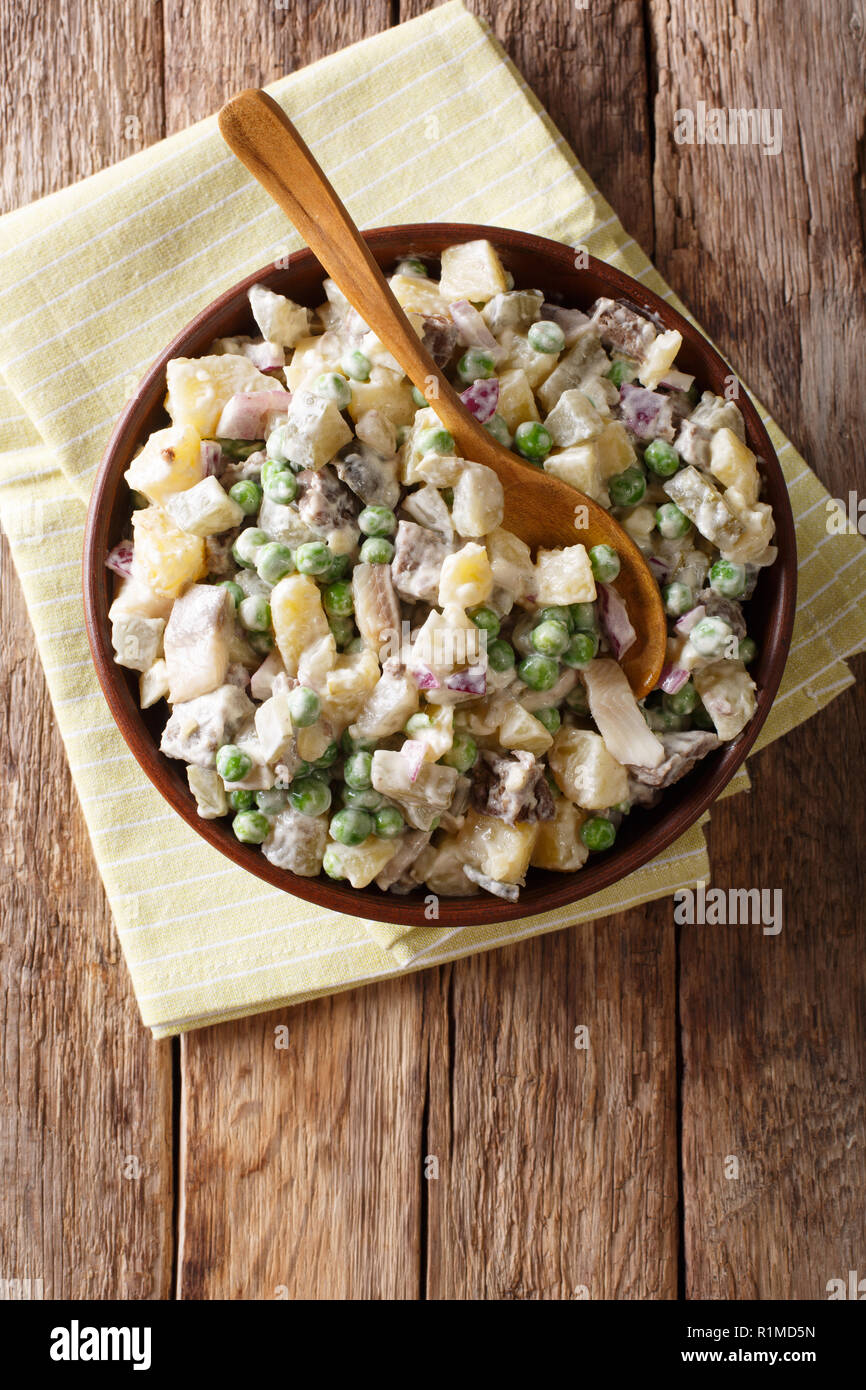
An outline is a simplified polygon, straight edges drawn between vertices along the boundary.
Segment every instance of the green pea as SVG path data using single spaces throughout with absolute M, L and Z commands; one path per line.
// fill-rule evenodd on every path
M 303 728 L 314 724 L 319 718 L 321 711 L 321 703 L 320 698 L 314 690 L 304 686 L 297 686 L 288 693 L 289 712 L 294 726 Z
M 232 548 L 232 554 L 239 566 L 247 568 L 251 568 L 255 566 L 257 551 L 269 541 L 265 532 L 259 528 L 251 527 L 241 531 Z
M 254 652 L 264 657 L 268 655 L 273 649 L 275 644 L 273 635 L 269 632 L 249 632 L 247 635 L 247 641 Z
M 663 700 L 664 709 L 677 716 L 687 715 L 692 713 L 698 702 L 698 694 L 692 682 L 688 681 L 676 692 L 664 695 Z
M 530 641 L 535 650 L 548 657 L 558 657 L 564 652 L 569 644 L 569 632 L 568 627 L 554 621 L 544 621 L 537 626 L 530 632 Z
M 757 645 L 751 637 L 747 636 L 740 640 L 738 650 L 738 657 L 746 666 L 752 663 L 757 656 Z
M 309 776 L 298 779 L 296 775 L 289 789 L 289 799 L 293 809 L 306 816 L 319 816 L 328 811 L 331 804 L 331 790 L 327 783 L 320 778 Z
M 255 793 L 255 802 L 258 809 L 263 813 L 270 816 L 275 816 L 285 808 L 288 798 L 287 792 L 281 788 L 275 787 L 265 790 L 261 790 Z
M 289 461 L 287 450 L 287 437 L 286 426 L 276 426 L 268 436 L 266 443 L 266 450 L 269 460 L 285 466 Z
M 559 674 L 559 668 L 556 660 L 535 651 L 523 659 L 518 666 L 518 674 L 520 678 L 530 689 L 541 691 L 549 689 L 555 684 Z
M 516 658 L 514 650 L 510 643 L 500 638 L 498 638 L 488 644 L 487 650 L 488 664 L 492 670 L 501 673 L 515 666 Z
M 252 766 L 252 758 L 235 744 L 225 744 L 219 748 L 216 754 L 216 769 L 221 778 L 227 782 L 237 782 L 242 780 L 250 773 Z
M 667 442 L 661 439 L 654 439 L 646 448 L 644 452 L 644 460 L 654 473 L 661 477 L 668 477 L 677 472 L 680 464 L 680 459 L 676 450 Z
M 328 615 L 328 621 L 329 627 L 338 648 L 345 649 L 355 636 L 355 626 L 351 617 L 335 615 Z
M 262 490 L 266 484 L 274 475 L 288 471 L 287 466 L 285 462 L 270 458 L 265 460 L 261 467 L 260 478 Z
M 414 738 L 430 730 L 433 726 L 430 716 L 420 712 L 418 712 L 408 717 L 404 726 L 404 731 L 410 738 Z
M 317 378 L 313 389 L 316 394 L 334 403 L 340 411 L 345 409 L 352 400 L 352 389 L 345 377 L 335 372 L 327 372 L 322 374 Z
M 344 355 L 341 364 L 347 377 L 358 381 L 365 382 L 369 380 L 371 372 L 371 361 L 360 349 L 356 349 Z
M 328 586 L 323 593 L 323 603 L 326 613 L 334 616 L 345 617 L 350 616 L 354 610 L 353 594 L 351 583 L 340 581 Z
M 685 536 L 690 530 L 691 522 L 675 503 L 669 502 L 658 506 L 655 515 L 657 528 L 662 536 L 667 539 L 677 539 Z
M 230 808 L 234 811 L 243 811 L 254 809 L 256 802 L 256 795 L 252 790 L 242 789 L 234 789 L 227 792 L 227 801 Z
M 628 383 L 634 380 L 636 375 L 636 368 L 634 364 L 622 359 L 618 359 L 612 362 L 610 369 L 604 375 L 620 388 L 624 383 Z
M 592 602 L 582 602 L 569 605 L 569 610 L 573 626 L 576 631 L 598 631 L 598 622 L 595 607 Z
M 327 571 L 331 562 L 331 554 L 326 544 L 321 541 L 312 541 L 302 543 L 295 552 L 295 564 L 298 571 L 303 574 L 312 575 L 321 575 Z
M 553 440 L 549 431 L 539 422 L 527 421 L 518 425 L 514 437 L 514 445 L 518 452 L 530 461 L 539 462 L 545 458 L 552 448 Z
M 314 762 L 313 767 L 317 770 L 325 770 L 331 767 L 335 762 L 339 754 L 339 749 L 336 742 L 332 742 L 327 746 L 325 750 Z
M 589 707 L 587 695 L 585 688 L 582 683 L 578 683 L 570 693 L 566 696 L 565 703 L 567 707 L 580 717 L 587 717 L 589 714 Z
M 488 641 L 497 638 L 500 630 L 500 620 L 497 614 L 490 608 L 483 606 L 478 606 L 468 611 L 468 615 L 476 627 L 487 633 Z
M 263 598 L 259 596 L 250 596 L 243 599 L 238 609 L 238 616 L 242 627 L 249 631 L 258 632 L 267 632 L 271 625 L 271 609 L 269 603 Z
M 506 448 L 510 448 L 512 444 L 512 435 L 504 418 L 499 413 L 495 413 L 489 420 L 485 421 L 483 427 L 501 444 Z
M 365 535 L 375 537 L 386 537 L 392 535 L 396 531 L 397 523 L 395 515 L 392 509 L 381 505 L 371 505 L 364 508 L 358 516 L 358 524 L 360 529 Z
M 452 748 L 439 760 L 444 764 L 455 769 L 462 774 L 468 772 L 476 763 L 478 755 L 478 748 L 475 739 L 467 733 L 459 731 L 454 735 Z
M 361 546 L 359 554 L 362 563 L 377 564 L 390 564 L 395 552 L 395 548 L 392 542 L 384 537 L 369 537 Z
M 224 580 L 217 586 L 227 589 L 234 603 L 235 609 L 237 609 L 244 598 L 244 592 L 238 584 L 231 580 Z
M 428 278 L 428 269 L 424 262 L 417 258 L 407 258 L 399 263 L 397 269 L 398 274 L 410 276 Z
M 377 837 L 387 839 L 395 838 L 402 834 L 405 828 L 405 823 L 399 810 L 395 807 L 386 806 L 374 814 L 374 832 Z
M 297 492 L 297 482 L 293 473 L 285 468 L 269 474 L 263 485 L 266 496 L 272 501 L 280 505 L 288 505 L 295 499 Z
M 633 506 L 638 504 L 644 497 L 646 490 L 646 480 L 642 469 L 638 465 L 634 465 L 609 478 L 607 483 L 609 495 L 613 506 Z
M 343 785 L 341 795 L 344 806 L 374 812 L 383 807 L 386 799 L 378 792 L 371 788 L 359 790 Z
M 726 597 L 734 599 L 739 598 L 744 592 L 746 585 L 746 571 L 744 566 L 725 559 L 718 559 L 709 570 L 709 583 L 714 590 Z
M 367 751 L 358 751 L 349 756 L 345 761 L 343 776 L 345 783 L 350 789 L 359 791 L 371 789 L 372 783 L 372 754 Z
M 593 816 L 582 823 L 580 830 L 580 837 L 585 846 L 592 852 L 598 852 L 610 849 L 616 840 L 616 829 L 611 821 L 603 817 Z
M 294 570 L 295 566 L 291 549 L 286 545 L 280 542 L 273 541 L 266 544 L 258 550 L 256 558 L 256 569 L 261 579 L 265 582 L 272 585 Z
M 323 856 L 322 869 L 330 878 L 337 880 L 341 879 L 345 877 L 341 860 L 338 851 L 333 847 L 329 847 Z
M 371 750 L 375 748 L 375 740 L 371 740 L 362 738 L 356 739 L 352 736 L 347 728 L 341 736 L 340 743 L 341 751 L 347 756 L 359 750 Z
M 694 599 L 691 587 L 681 581 L 674 581 L 663 588 L 662 593 L 665 609 L 669 616 L 678 617 L 691 610 L 694 605 Z
M 373 817 L 368 811 L 355 807 L 348 807 L 336 812 L 330 823 L 330 834 L 333 839 L 347 846 L 353 846 L 361 844 L 373 833 L 374 823 Z
M 620 559 L 614 548 L 605 544 L 592 547 L 589 552 L 589 557 L 593 575 L 598 583 L 609 583 L 616 579 L 620 571 Z
M 580 668 L 589 664 L 594 658 L 597 652 L 599 644 L 598 634 L 584 631 L 576 633 L 569 643 L 561 658 L 564 664 L 572 668 Z
M 453 436 L 443 427 L 434 427 L 423 432 L 418 438 L 418 446 L 422 454 L 434 453 L 442 455 L 452 455 L 455 447 Z
M 689 641 L 692 647 L 701 655 L 709 657 L 721 656 L 727 639 L 731 637 L 732 631 L 729 624 L 720 618 L 711 616 L 702 619 L 692 628 L 689 634 Z
M 561 717 L 559 711 L 554 707 L 547 707 L 535 712 L 535 716 L 539 721 L 552 736 L 556 734 L 560 727 L 561 723 Z
M 243 479 L 234 484 L 229 490 L 229 495 L 241 509 L 245 515 L 253 515 L 257 513 L 260 507 L 262 498 L 262 490 L 256 482 L 251 479 Z
M 537 624 L 548 622 L 555 622 L 566 628 L 570 634 L 573 629 L 574 625 L 570 607 L 566 606 L 546 606 L 540 610 L 537 616 Z
M 428 404 L 426 399 L 422 392 L 417 387 L 413 386 L 411 389 L 412 398 L 416 406 L 423 408 Z
M 351 561 L 348 555 L 342 554 L 336 554 L 331 556 L 327 569 L 317 576 L 320 582 L 324 584 L 335 583 L 343 579 L 349 574 L 351 567 Z
M 248 810 L 237 813 L 232 822 L 232 829 L 237 839 L 243 843 L 252 844 L 261 844 L 270 832 L 270 822 L 264 814 L 256 810 Z
M 565 344 L 565 337 L 563 331 L 559 325 L 553 321 L 542 320 L 531 325 L 527 335 L 529 343 L 533 350 L 540 353 L 556 355 L 563 351 Z
M 457 373 L 461 380 L 468 384 L 480 379 L 489 379 L 493 374 L 495 363 L 489 352 L 477 347 L 470 347 L 460 358 L 457 364 Z

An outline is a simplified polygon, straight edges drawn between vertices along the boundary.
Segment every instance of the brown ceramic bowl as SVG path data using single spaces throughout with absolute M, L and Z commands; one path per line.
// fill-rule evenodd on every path
M 214 338 L 255 331 L 247 300 L 248 287 L 259 281 L 313 308 L 322 301 L 323 272 L 310 251 L 304 250 L 292 256 L 285 268 L 267 267 L 226 292 L 184 328 L 153 365 L 113 431 L 98 472 L 88 514 L 83 573 L 86 619 L 92 654 L 103 691 L 124 738 L 147 775 L 174 809 L 206 840 L 249 872 L 289 893 L 351 916 L 397 923 L 425 925 L 422 892 L 399 898 L 372 887 L 359 891 L 323 876 L 308 880 L 272 866 L 258 849 L 237 842 L 227 820 L 199 819 L 182 763 L 165 758 L 157 746 L 166 715 L 164 703 L 144 712 L 138 708 L 136 675 L 113 663 L 108 616 L 114 578 L 104 565 L 106 553 L 121 537 L 130 515 L 130 496 L 122 475 L 147 434 L 169 423 L 163 407 L 166 365 L 172 357 L 202 355 Z M 776 694 L 786 660 L 794 618 L 796 586 L 795 532 L 786 486 L 770 440 L 746 392 L 740 398 L 749 445 L 763 462 L 765 496 L 775 510 L 778 563 L 763 572 L 749 608 L 750 630 L 760 648 L 753 674 L 758 686 L 757 712 L 741 736 L 702 761 L 692 773 L 668 790 L 657 809 L 630 814 L 621 827 L 614 850 L 591 859 L 581 873 L 565 875 L 531 868 L 517 906 L 488 895 L 442 900 L 438 926 L 449 927 L 506 920 L 543 913 L 602 890 L 658 855 L 699 818 L 721 792 L 752 746 Z M 365 235 L 378 262 L 387 270 L 409 253 L 435 258 L 449 244 L 484 237 L 492 241 L 518 286 L 543 288 L 549 299 L 582 308 L 601 295 L 628 298 L 683 335 L 677 366 L 695 375 L 699 387 L 723 394 L 730 369 L 708 342 L 668 304 L 616 268 L 590 257 L 587 268 L 575 269 L 573 250 L 559 243 L 517 231 L 463 224 L 418 224 L 375 229 Z

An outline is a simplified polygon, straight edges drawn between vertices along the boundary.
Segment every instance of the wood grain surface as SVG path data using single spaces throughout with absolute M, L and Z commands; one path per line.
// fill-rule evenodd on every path
M 43 1278 L 46 1295 L 143 1298 L 822 1298 L 827 1280 L 864 1265 L 863 864 L 864 697 L 860 686 L 750 764 L 755 791 L 716 806 L 709 835 L 716 884 L 782 888 L 785 925 L 777 938 L 753 928 L 674 927 L 670 902 L 348 995 L 154 1044 L 141 1027 L 54 724 L 27 616 L 4 542 L 0 619 L 2 702 L 3 1091 L 0 1100 L 0 1277 Z M 839 496 L 858 483 L 864 302 L 866 14 L 859 0 L 806 0 L 796 26 L 782 0 L 592 0 L 474 0 L 626 225 Z M 215 110 L 238 88 L 261 84 L 429 6 L 414 0 L 332 0 L 286 5 L 250 0 L 60 0 L 0 0 L 3 83 L 3 211 L 68 183 Z M 783 109 L 783 152 L 675 145 L 674 111 L 698 102 Z

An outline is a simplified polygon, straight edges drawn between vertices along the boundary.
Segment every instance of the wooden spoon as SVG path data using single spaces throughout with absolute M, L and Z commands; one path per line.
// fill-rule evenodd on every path
M 667 627 L 659 587 L 635 543 L 604 508 L 564 482 L 526 464 L 502 446 L 466 411 L 457 393 L 428 354 L 394 296 L 360 232 L 304 141 L 277 103 L 262 91 L 250 88 L 231 100 L 219 113 L 219 128 L 228 145 L 287 215 L 328 274 L 419 390 L 429 399 L 441 421 L 453 436 L 458 454 L 494 469 L 506 495 L 503 525 L 534 548 L 552 549 L 576 544 L 613 546 L 620 558 L 621 570 L 615 586 L 625 603 L 638 638 L 620 662 L 638 699 L 657 685 L 665 657 Z

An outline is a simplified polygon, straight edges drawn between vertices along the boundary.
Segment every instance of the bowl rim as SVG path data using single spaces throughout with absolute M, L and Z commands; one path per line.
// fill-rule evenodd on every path
M 527 885 L 516 905 L 488 895 L 437 899 L 438 916 L 428 920 L 424 910 L 430 893 L 397 896 L 372 888 L 357 890 L 342 881 L 300 877 L 271 864 L 257 847 L 236 841 L 224 819 L 199 818 L 192 795 L 173 777 L 130 692 L 127 674 L 114 661 L 108 619 L 110 575 L 105 566 L 109 524 L 120 476 L 115 478 L 115 458 L 141 442 L 143 423 L 154 407 L 154 392 L 165 387 L 165 368 L 169 359 L 183 354 L 184 345 L 235 301 L 242 303 L 250 286 L 299 268 L 319 266 L 310 249 L 303 248 L 235 283 L 193 317 L 155 359 L 120 415 L 98 465 L 87 514 L 82 565 L 85 626 L 98 681 L 120 732 L 144 773 L 168 803 L 205 840 L 240 867 L 293 896 L 353 918 L 404 925 L 449 928 L 519 920 L 551 912 L 612 886 L 657 857 L 701 818 L 734 775 L 753 746 L 774 701 L 784 671 L 795 615 L 797 576 L 796 532 L 786 482 L 768 433 L 747 390 L 742 386 L 737 402 L 766 474 L 776 474 L 775 519 L 779 596 L 768 617 L 764 650 L 772 652 L 759 688 L 755 715 L 739 738 L 715 751 L 716 765 L 699 779 L 674 809 L 651 820 L 620 853 L 597 858 L 579 872 L 556 874 L 556 882 L 537 889 Z M 481 224 L 427 222 L 398 224 L 363 231 L 373 250 L 388 253 L 386 260 L 408 255 L 415 244 L 432 237 L 443 245 L 483 238 L 499 247 L 542 257 L 555 269 L 585 271 L 610 285 L 612 293 L 648 311 L 730 374 L 730 367 L 706 336 L 664 299 L 616 267 L 585 253 L 576 267 L 574 247 L 529 233 Z

